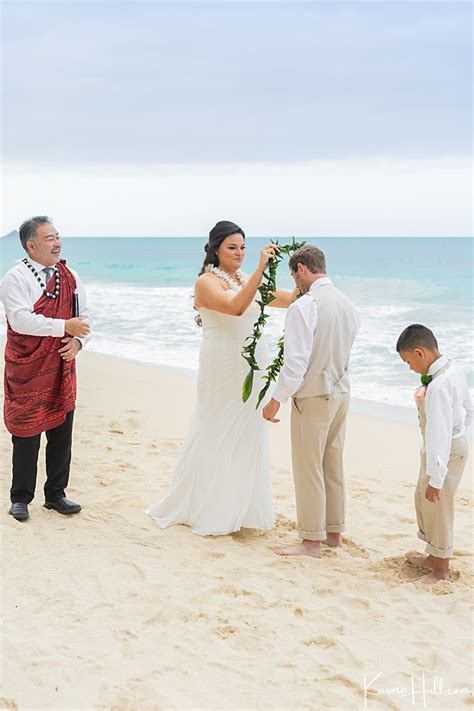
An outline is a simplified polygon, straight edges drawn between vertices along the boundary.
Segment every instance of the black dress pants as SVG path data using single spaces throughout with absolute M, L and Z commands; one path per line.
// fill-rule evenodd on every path
M 71 458 L 74 411 L 70 411 L 67 415 L 64 423 L 52 429 L 45 432 L 47 440 L 46 453 L 46 471 L 47 477 L 44 488 L 45 501 L 56 501 L 60 498 L 65 496 L 65 490 L 68 484 Z M 13 450 L 12 462 L 13 466 L 13 477 L 10 497 L 12 503 L 20 502 L 28 504 L 34 498 L 37 474 L 37 465 L 41 434 L 30 437 L 22 437 L 12 436 Z

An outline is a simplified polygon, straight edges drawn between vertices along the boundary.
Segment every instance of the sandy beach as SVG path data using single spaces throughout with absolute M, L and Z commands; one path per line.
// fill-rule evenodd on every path
M 43 455 L 29 521 L 21 524 L 8 515 L 10 476 L 10 441 L 2 426 L 2 604 L 3 622 L 2 709 L 148 711 L 165 709 L 397 709 L 424 708 L 463 709 L 471 706 L 472 648 L 472 467 L 469 462 L 457 497 L 453 580 L 426 589 L 417 582 L 425 573 L 403 562 L 406 550 L 424 550 L 416 535 L 413 495 L 417 476 L 420 436 L 416 426 L 355 413 L 350 416 L 345 457 L 348 488 L 348 525 L 342 550 L 324 549 L 324 560 L 278 558 L 270 549 L 296 539 L 295 510 L 290 461 L 289 407 L 284 408 L 280 425 L 272 427 L 272 473 L 278 524 L 270 533 L 247 530 L 225 537 L 203 539 L 181 526 L 161 531 L 143 510 L 166 493 L 194 407 L 195 380 L 179 373 L 85 352 L 79 358 L 79 391 L 69 497 L 83 505 L 81 514 L 68 518 L 42 508 Z

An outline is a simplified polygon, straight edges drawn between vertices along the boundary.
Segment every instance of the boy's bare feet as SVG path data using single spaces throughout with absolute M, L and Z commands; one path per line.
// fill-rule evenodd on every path
M 299 543 L 290 547 L 279 549 L 273 549 L 273 552 L 281 556 L 308 556 L 321 559 L 322 555 L 320 549 L 320 541 L 314 541 L 304 540 Z
M 430 574 L 421 579 L 421 583 L 428 585 L 436 584 L 440 580 L 450 580 L 450 575 L 449 571 L 445 572 L 439 572 L 433 570 Z
M 331 547 L 340 547 L 342 546 L 341 535 L 340 533 L 331 533 L 327 532 L 327 538 L 323 541 L 321 542 Z
M 427 585 L 432 585 L 436 583 L 440 580 L 450 580 L 449 559 L 445 559 L 430 555 L 426 556 L 421 556 L 414 553 L 408 553 L 406 556 L 406 560 L 412 565 L 416 567 L 431 568 L 431 573 L 423 578 L 419 581 Z
M 415 567 L 423 567 L 432 569 L 434 564 L 433 558 L 431 555 L 425 556 L 418 555 L 413 553 L 408 553 L 405 557 L 409 564 Z

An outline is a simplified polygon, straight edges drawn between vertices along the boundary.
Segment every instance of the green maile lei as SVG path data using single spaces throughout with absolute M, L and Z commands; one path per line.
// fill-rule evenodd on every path
M 273 295 L 276 290 L 276 275 L 278 267 L 285 255 L 291 255 L 306 242 L 297 243 L 293 236 L 291 244 L 280 245 L 277 239 L 271 242 L 280 248 L 274 258 L 269 260 L 263 274 L 262 283 L 258 290 L 261 297 L 256 301 L 260 308 L 260 314 L 254 325 L 252 335 L 245 339 L 246 344 L 242 351 L 242 356 L 247 362 L 250 369 L 244 381 L 242 389 L 242 399 L 244 403 L 248 400 L 252 392 L 255 372 L 261 370 L 255 356 L 257 344 L 262 335 L 262 331 L 269 317 L 264 308 L 275 299 Z M 275 381 L 283 365 L 284 347 L 284 339 L 283 334 L 277 342 L 278 351 L 275 359 L 267 366 L 265 375 L 260 376 L 265 384 L 259 393 L 256 406 L 257 410 L 268 390 L 271 383 Z
M 432 375 L 424 374 L 422 374 L 420 378 L 421 382 L 424 387 L 428 387 L 428 386 L 431 382 L 433 377 Z

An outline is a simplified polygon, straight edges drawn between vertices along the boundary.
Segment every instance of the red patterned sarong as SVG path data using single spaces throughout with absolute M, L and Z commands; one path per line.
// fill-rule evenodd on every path
M 57 427 L 65 421 L 67 413 L 75 409 L 76 387 L 75 360 L 65 362 L 57 352 L 62 346 L 61 337 L 24 335 L 14 331 L 7 321 L 7 338 L 5 351 L 4 406 L 4 417 L 7 430 L 13 435 L 20 437 L 29 437 Z M 76 287 L 76 279 L 66 266 L 65 260 L 61 260 L 57 265 L 60 273 L 60 291 L 57 299 L 50 298 L 43 294 L 34 306 L 34 313 L 50 318 L 69 319 L 73 317 L 74 294 Z M 54 273 L 47 290 L 54 290 L 55 278 Z

